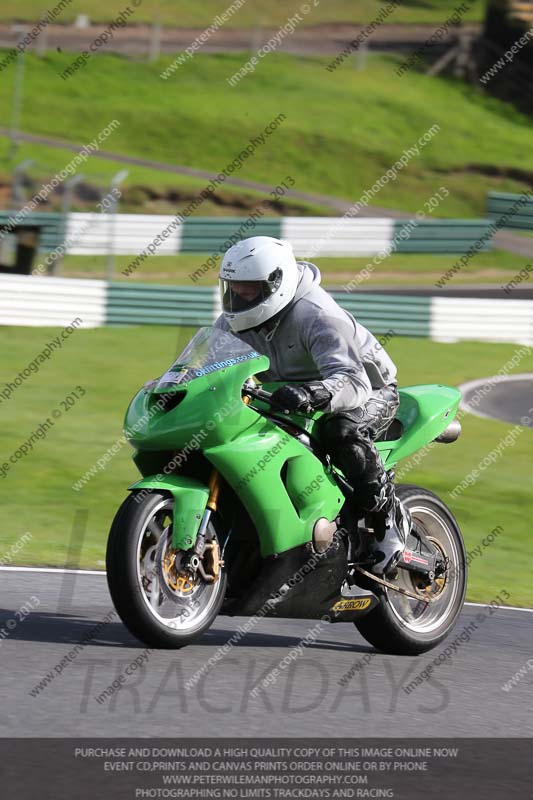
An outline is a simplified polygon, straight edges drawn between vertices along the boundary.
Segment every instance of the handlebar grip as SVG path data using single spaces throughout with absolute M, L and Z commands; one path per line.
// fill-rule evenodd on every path
M 265 390 L 253 387 L 246 387 L 245 390 L 251 396 L 275 406 L 279 409 L 279 412 L 287 415 L 291 413 L 289 409 L 281 409 L 277 404 L 273 404 L 271 400 L 273 393 Z
M 273 393 L 267 391 L 265 390 L 260 389 L 256 390 L 256 395 L 259 399 L 263 399 L 267 401 L 270 401 Z
M 272 397 L 272 393 L 266 391 L 255 387 L 245 386 L 244 388 L 244 392 L 253 397 L 264 400 L 268 401 Z

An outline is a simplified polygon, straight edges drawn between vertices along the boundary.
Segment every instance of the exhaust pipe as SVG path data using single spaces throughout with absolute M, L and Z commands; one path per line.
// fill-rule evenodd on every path
M 454 419 L 438 437 L 433 441 L 443 443 L 451 443 L 457 440 L 461 433 L 461 424 L 458 420 Z

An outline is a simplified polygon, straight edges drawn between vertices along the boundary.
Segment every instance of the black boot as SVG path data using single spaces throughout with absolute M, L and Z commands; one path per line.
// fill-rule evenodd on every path
M 369 515 L 370 521 L 370 527 L 375 531 L 371 543 L 369 564 L 373 573 L 380 576 L 392 573 L 404 550 L 412 525 L 411 515 L 396 495 L 393 482 L 385 475 L 381 483 L 381 490 L 378 502 Z

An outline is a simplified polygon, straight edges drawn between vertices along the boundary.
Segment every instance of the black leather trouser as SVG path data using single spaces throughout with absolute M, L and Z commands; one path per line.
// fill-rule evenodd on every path
M 389 426 L 394 418 L 400 402 L 396 384 L 392 384 L 373 391 L 368 401 L 360 408 L 325 415 L 320 422 L 319 433 L 321 444 L 330 455 L 333 464 L 341 470 L 349 482 L 355 489 L 353 500 L 353 507 L 362 517 L 366 513 L 383 509 L 383 504 L 391 495 L 393 488 L 387 486 L 386 474 L 379 454 L 373 443 Z

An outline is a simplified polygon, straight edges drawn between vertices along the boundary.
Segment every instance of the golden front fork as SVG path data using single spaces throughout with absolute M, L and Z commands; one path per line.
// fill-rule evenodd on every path
M 221 566 L 223 566 L 223 562 L 220 558 L 220 554 L 219 547 L 217 542 L 205 542 L 207 528 L 211 514 L 217 510 L 217 505 L 220 488 L 220 475 L 217 469 L 213 469 L 209 481 L 209 496 L 194 548 L 197 560 L 197 567 L 204 580 L 209 581 L 216 581 L 219 576 Z M 204 553 L 207 557 L 206 566 L 211 571 L 207 574 L 201 562 Z
M 197 535 L 196 541 L 194 547 L 194 551 L 201 557 L 204 551 L 205 545 L 205 538 L 207 528 L 211 514 L 217 510 L 217 506 L 220 489 L 220 475 L 217 469 L 213 469 L 210 476 L 209 483 L 209 496 L 200 526 Z
M 212 511 L 217 511 L 217 506 L 218 498 L 220 490 L 220 475 L 217 469 L 213 469 L 210 476 L 209 485 L 210 494 L 207 503 L 207 507 Z

